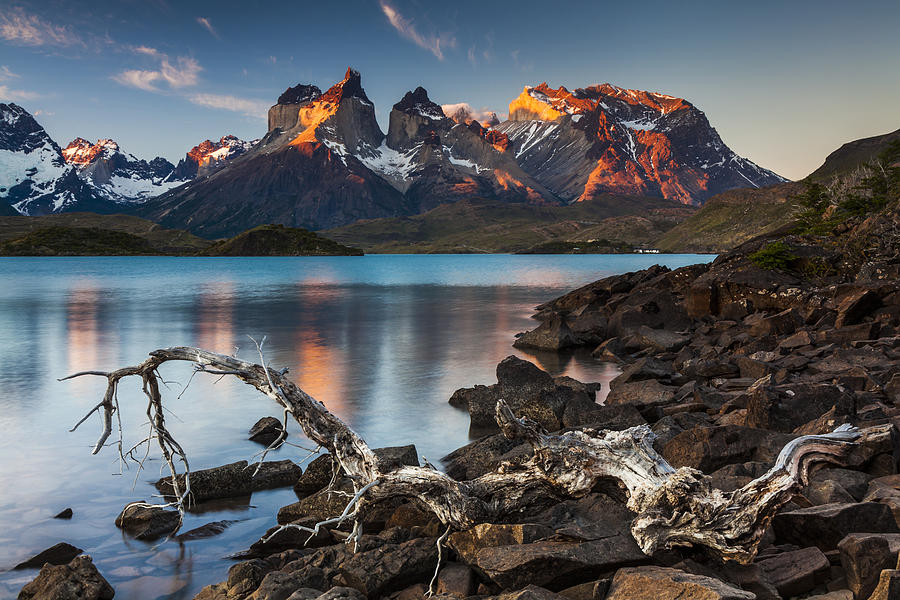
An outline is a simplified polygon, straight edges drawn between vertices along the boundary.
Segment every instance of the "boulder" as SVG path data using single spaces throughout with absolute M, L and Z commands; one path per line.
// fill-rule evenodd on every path
M 44 565 L 35 579 L 24 586 L 18 596 L 19 600 L 111 600 L 114 596 L 115 592 L 93 564 L 89 555 L 79 555 L 66 565 Z
M 839 328 L 849 325 L 854 325 L 859 323 L 881 304 L 880 296 L 872 289 L 862 289 L 853 290 L 844 297 L 838 306 L 835 326 Z
M 403 446 L 377 448 L 372 450 L 376 457 L 379 469 L 383 472 L 388 472 L 403 466 L 419 466 L 418 453 L 414 444 L 410 444 Z
M 249 439 L 267 446 L 271 445 L 283 434 L 284 430 L 282 423 L 278 419 L 268 416 L 260 419 L 249 429 Z
M 73 510 L 70 508 L 66 508 L 60 512 L 53 517 L 55 519 L 63 519 L 67 520 L 73 518 Z
M 693 600 L 754 600 L 757 595 L 732 586 L 718 579 L 705 576 L 692 574 L 673 568 L 654 566 L 644 566 L 619 569 L 614 576 L 606 600 L 680 600 L 689 598 Z
M 763 462 L 772 461 L 781 449 L 793 436 L 778 433 L 765 430 L 731 425 L 698 427 L 679 433 L 664 445 L 661 452 L 668 462 L 676 467 L 688 466 L 709 473 L 729 464 L 742 463 L 750 461 Z
M 114 522 L 117 526 L 136 539 L 151 541 L 173 533 L 179 526 L 182 521 L 178 511 L 165 509 L 158 506 L 146 505 L 139 503 L 133 503 L 125 506 Z
M 332 588 L 325 593 L 317 597 L 316 600 L 365 600 L 365 596 L 356 589 L 347 587 L 338 586 Z M 297 600 L 292 597 L 287 600 Z
M 437 594 L 448 594 L 460 598 L 464 598 L 473 595 L 476 590 L 477 584 L 475 574 L 471 568 L 464 564 L 453 562 L 449 562 L 443 565 L 438 574 L 436 589 Z
M 814 544 L 823 551 L 834 550 L 843 538 L 852 533 L 896 533 L 900 532 L 888 506 L 871 502 L 862 503 L 830 504 L 780 512 L 773 520 L 774 533 L 779 540 L 799 545 Z
M 643 380 L 620 384 L 616 388 L 611 389 L 605 401 L 606 405 L 630 404 L 643 406 L 665 404 L 674 400 L 676 388 L 671 386 L 666 386 L 654 379 Z
M 353 588 L 370 598 L 382 597 L 411 584 L 428 580 L 432 576 L 437 564 L 437 549 L 436 540 L 431 538 L 421 538 L 398 544 L 386 544 L 368 551 L 361 551 L 354 554 L 340 564 L 333 579 L 334 584 Z
M 589 541 L 557 541 L 547 540 L 509 546 L 499 546 L 483 548 L 478 551 L 475 558 L 475 567 L 504 589 L 515 589 L 531 584 L 557 590 L 590 580 L 594 580 L 604 573 L 619 567 L 639 564 L 649 560 L 628 533 L 624 533 Z
M 848 586 L 857 598 L 868 598 L 874 590 L 878 583 L 879 576 L 882 570 L 894 568 L 897 564 L 900 547 L 900 534 L 862 533 L 851 533 L 840 541 L 838 545 L 841 564 L 845 572 Z
M 652 329 L 646 326 L 640 326 L 635 334 L 636 342 L 643 348 L 651 349 L 656 352 L 676 352 L 691 342 L 691 340 L 689 336 L 662 329 Z
M 445 472 L 454 479 L 461 481 L 474 479 L 485 473 L 495 470 L 501 462 L 518 457 L 522 458 L 530 456 L 532 452 L 531 447 L 528 443 L 517 440 L 509 440 L 501 434 L 495 434 L 482 438 L 455 450 L 441 459 L 445 467 Z
M 760 337 L 770 335 L 781 336 L 793 334 L 797 327 L 803 323 L 803 319 L 798 310 L 790 308 L 772 316 L 760 318 L 750 323 L 749 332 L 751 336 Z
M 851 415 L 855 412 L 854 396 L 837 385 L 804 383 L 781 385 L 756 385 L 750 394 L 747 409 L 746 426 L 773 430 L 787 433 L 819 417 L 834 408 L 834 416 Z
M 621 430 L 640 425 L 645 424 L 645 420 L 634 406 L 629 404 L 609 405 L 602 405 L 594 403 L 569 402 L 565 410 L 562 423 L 564 427 L 573 427 L 586 426 L 598 429 Z
M 579 345 L 581 342 L 574 332 L 568 326 L 562 316 L 556 313 L 551 313 L 548 319 L 538 327 L 521 335 L 514 341 L 513 346 L 519 348 L 532 348 L 546 350 L 556 350 Z
M 759 567 L 768 581 L 775 587 L 780 595 L 784 597 L 791 597 L 806 593 L 828 580 L 830 569 L 830 562 L 819 548 L 811 547 L 799 550 L 780 553 L 772 557 L 757 561 Z
M 599 579 L 601 580 L 587 582 L 570 587 L 560 591 L 559 595 L 572 600 L 604 600 L 607 596 L 611 580 L 609 579 Z
M 645 380 L 657 380 L 662 383 L 679 385 L 685 382 L 684 378 L 679 376 L 675 371 L 670 361 L 665 361 L 652 357 L 643 357 L 630 364 L 616 377 L 610 381 L 610 389 L 615 389 L 625 384 Z
M 449 545 L 459 556 L 461 560 L 470 565 L 475 565 L 478 552 L 485 548 L 501 546 L 505 547 L 523 544 L 528 544 L 552 536 L 554 531 L 548 526 L 541 524 L 497 524 L 483 523 L 466 530 L 452 533 L 448 539 Z
M 13 569 L 36 569 L 41 567 L 45 564 L 56 565 L 64 565 L 69 563 L 77 556 L 83 553 L 83 550 L 64 542 L 61 542 L 51 547 L 44 550 L 31 558 L 16 565 Z
M 305 470 L 295 483 L 293 487 L 298 496 L 305 496 L 321 490 L 329 484 L 336 475 L 335 471 L 337 467 L 336 463 L 330 454 L 322 454 L 310 462 Z
M 254 476 L 257 465 L 248 465 L 246 460 L 204 470 L 192 471 L 190 475 L 191 494 L 194 502 L 201 502 L 212 499 L 247 496 L 256 491 L 294 485 L 302 473 L 301 468 L 288 460 L 263 462 Z M 170 477 L 165 477 L 154 483 L 155 487 L 164 495 L 171 496 L 175 493 Z M 185 482 L 184 474 L 179 474 L 178 479 L 179 489 L 184 490 Z
M 558 594 L 541 587 L 534 585 L 529 585 L 517 591 L 503 593 L 496 597 L 497 600 L 563 600 L 566 598 L 562 594 Z
M 247 596 L 259 587 L 266 575 L 275 569 L 272 564 L 264 560 L 259 559 L 255 559 L 238 563 L 229 568 L 227 580 L 225 584 L 227 596 L 242 598 Z
M 250 595 L 248 600 L 287 600 L 297 589 L 308 589 L 323 590 L 328 586 L 324 570 L 314 566 L 305 566 L 296 570 L 280 570 L 272 571 L 265 575 L 257 589 Z

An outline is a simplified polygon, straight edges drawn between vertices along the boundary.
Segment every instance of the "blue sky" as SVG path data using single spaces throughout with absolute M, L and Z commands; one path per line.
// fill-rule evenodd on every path
M 571 88 L 604 82 L 685 97 L 704 111 L 728 145 L 738 153 L 793 179 L 806 175 L 844 141 L 900 129 L 900 1 L 796 2 L 529 2 L 389 0 L 343 0 L 339 2 L 177 2 L 165 0 L 72 2 L 0 2 L 0 100 L 17 102 L 32 112 L 62 146 L 75 137 L 116 139 L 126 151 L 147 159 L 160 154 L 175 162 L 194 144 L 230 133 L 249 140 L 265 134 L 265 110 L 286 87 L 303 81 L 325 88 L 341 78 L 348 65 L 359 70 L 384 130 L 390 107 L 408 90 L 422 84 L 439 104 L 462 102 L 503 113 L 524 85 L 546 82 Z

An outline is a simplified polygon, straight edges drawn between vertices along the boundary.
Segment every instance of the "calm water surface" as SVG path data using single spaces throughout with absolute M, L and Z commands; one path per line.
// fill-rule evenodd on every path
M 127 502 L 151 498 L 155 491 L 149 483 L 163 474 L 160 460 L 147 461 L 144 473 L 120 468 L 114 447 L 91 457 L 90 450 L 101 429 L 96 416 L 72 434 L 67 431 L 102 398 L 106 380 L 90 377 L 59 383 L 56 378 L 85 369 L 108 370 L 141 362 L 151 349 L 177 345 L 197 346 L 255 361 L 256 351 L 248 336 L 269 337 L 264 349 L 271 367 L 288 367 L 299 385 L 347 422 L 373 446 L 415 443 L 420 454 L 434 462 L 451 450 L 468 442 L 468 415 L 447 405 L 448 397 L 459 387 L 493 383 L 496 364 L 510 353 L 530 359 L 553 374 L 566 374 L 584 381 L 608 381 L 617 371 L 585 353 L 570 356 L 522 354 L 511 347 L 514 334 L 534 327 L 533 306 L 574 288 L 607 275 L 641 269 L 658 262 L 673 267 L 710 260 L 709 256 L 686 255 L 480 256 L 392 256 L 305 258 L 0 258 L 0 598 L 13 598 L 36 571 L 7 571 L 11 566 L 62 540 L 86 550 L 116 590 L 116 599 L 190 598 L 203 586 L 223 579 L 231 562 L 223 557 L 245 548 L 275 522 L 276 508 L 297 500 L 290 488 L 256 493 L 250 498 L 208 506 L 187 516 L 183 531 L 217 519 L 238 521 L 218 537 L 179 544 L 172 541 L 150 544 L 128 539 L 114 525 L 115 517 Z M 251 458 L 261 447 L 247 440 L 247 429 L 261 416 L 279 416 L 276 406 L 253 389 L 234 380 L 198 376 L 178 399 L 191 371 L 187 365 L 165 365 L 161 371 L 172 387 L 167 397 L 170 429 L 186 449 L 194 470 Z M 147 426 L 139 380 L 125 380 L 119 391 L 126 447 L 142 438 Z M 270 458 L 300 460 L 302 451 L 285 446 Z M 71 522 L 50 517 L 68 506 L 75 511 Z M 303 442 L 295 427 L 292 439 Z

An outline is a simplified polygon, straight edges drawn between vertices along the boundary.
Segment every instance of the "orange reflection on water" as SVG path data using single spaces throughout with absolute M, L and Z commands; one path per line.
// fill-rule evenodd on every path
M 346 358 L 334 346 L 330 346 L 311 319 L 302 319 L 296 336 L 295 349 L 297 359 L 296 366 L 291 372 L 292 379 L 306 392 L 344 420 L 349 420 L 352 410 L 345 396 Z M 308 278 L 296 285 L 303 309 L 307 314 L 315 314 L 317 305 L 323 304 L 341 293 L 337 286 L 324 281 L 318 282 L 312 278 Z
M 70 294 L 66 302 L 67 326 L 67 359 L 69 374 L 81 371 L 102 369 L 101 360 L 98 310 L 101 297 L 99 288 L 88 282 L 77 284 Z
M 233 329 L 234 309 L 234 284 L 230 281 L 222 281 L 207 286 L 197 297 L 195 346 L 230 355 L 234 352 L 234 333 Z

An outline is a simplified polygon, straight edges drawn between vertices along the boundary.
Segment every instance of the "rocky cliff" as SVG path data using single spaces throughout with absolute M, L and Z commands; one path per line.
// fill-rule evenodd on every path
M 740 187 L 758 187 L 786 181 L 781 177 L 738 156 L 727 147 L 701 111 L 684 99 L 656 93 L 624 89 L 606 83 L 570 91 L 564 87 L 554 89 L 544 83 L 526 88 L 509 106 L 510 119 L 494 128 L 507 136 L 519 165 L 547 188 L 568 201 L 578 201 L 606 192 L 663 197 L 687 204 L 699 204 L 717 192 Z

